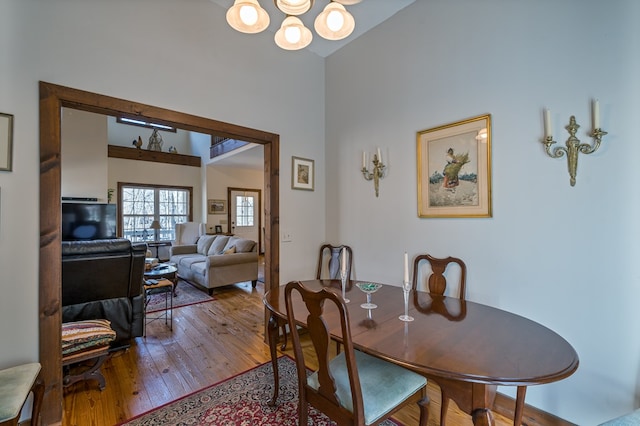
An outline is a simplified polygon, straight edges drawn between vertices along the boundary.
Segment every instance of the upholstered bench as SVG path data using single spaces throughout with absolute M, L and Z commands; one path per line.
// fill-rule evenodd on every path
M 115 331 L 111 328 L 108 320 L 99 319 L 65 323 L 62 324 L 62 364 L 65 371 L 63 379 L 63 386 L 67 387 L 79 381 L 94 379 L 98 381 L 100 390 L 104 389 L 106 385 L 104 377 L 100 371 L 100 368 L 109 355 L 109 345 L 116 337 Z M 78 373 L 71 374 L 71 365 L 85 362 L 90 361 L 89 366 Z

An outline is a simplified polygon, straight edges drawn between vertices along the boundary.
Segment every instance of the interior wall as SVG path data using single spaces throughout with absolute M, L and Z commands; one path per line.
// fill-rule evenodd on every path
M 0 337 L 12 343 L 0 350 L 0 368 L 38 359 L 38 321 L 39 179 L 38 80 L 134 101 L 279 134 L 281 163 L 287 165 L 292 154 L 313 158 L 321 169 L 324 163 L 324 72 L 322 59 L 308 52 L 285 52 L 278 48 L 269 34 L 249 36 L 237 33 L 225 23 L 225 9 L 207 0 L 183 2 L 160 2 L 145 0 L 134 2 L 78 2 L 74 0 L 34 1 L 6 0 L 0 3 L 0 33 L 6 42 L 0 45 L 0 71 L 4 77 L 0 83 L 0 111 L 15 116 L 13 171 L 0 173 L 0 268 L 3 272 L 0 291 L 7 296 L 0 300 Z M 280 203 L 284 208 L 279 220 L 295 230 L 311 221 L 324 224 L 324 185 L 317 185 L 315 192 L 305 194 L 305 204 L 300 213 L 287 207 L 300 204 L 297 193 L 290 190 L 290 167 L 283 167 Z M 282 249 L 280 271 L 283 282 L 299 276 L 300 270 L 314 270 L 315 256 L 308 253 L 324 239 L 324 226 L 305 230 L 306 239 L 290 243 Z
M 640 337 L 636 331 L 638 321 L 639 273 L 635 266 L 640 250 L 637 235 L 640 203 L 633 177 L 640 152 L 635 126 L 639 112 L 640 34 L 636 22 L 640 15 L 640 4 L 634 0 L 521 2 L 457 0 L 444 2 L 419 0 L 326 60 L 326 125 L 327 187 L 326 220 L 328 238 L 354 247 L 354 272 L 358 278 L 401 284 L 403 253 L 461 257 L 468 266 L 467 298 L 523 315 L 556 331 L 572 344 L 581 358 L 577 373 L 561 382 L 528 388 L 526 402 L 579 425 L 594 425 L 638 407 Z M 416 132 L 486 113 L 492 116 L 492 180 L 493 218 L 417 218 Z M 576 186 L 570 187 L 566 158 L 550 159 L 543 150 L 543 108 L 551 109 L 553 137 L 563 147 L 569 135 L 564 128 L 573 114 L 581 128 L 576 136 L 584 143 L 591 143 L 591 99 L 600 99 L 601 127 L 608 132 L 596 154 L 580 154 Z M 372 152 L 380 146 L 389 171 L 380 184 L 380 196 L 376 199 L 372 183 L 364 180 L 361 173 L 362 151 Z M 513 388 L 499 388 L 501 392 L 514 394 Z

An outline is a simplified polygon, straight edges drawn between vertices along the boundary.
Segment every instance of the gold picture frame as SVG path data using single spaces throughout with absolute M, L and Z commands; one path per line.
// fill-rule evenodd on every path
M 208 214 L 226 214 L 227 212 L 227 201 L 222 199 L 209 199 L 208 202 Z
M 451 217 L 492 217 L 491 194 L 491 115 L 487 114 L 417 132 L 417 166 L 418 216 L 422 218 Z
M 292 189 L 306 190 L 313 191 L 314 189 L 314 160 L 292 156 Z
M 0 113 L 0 171 L 12 171 L 12 156 L 13 122 L 13 115 L 9 114 Z

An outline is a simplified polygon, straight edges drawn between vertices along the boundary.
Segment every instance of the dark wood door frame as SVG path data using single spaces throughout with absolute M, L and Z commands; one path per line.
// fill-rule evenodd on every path
M 265 228 L 265 289 L 277 289 L 279 282 L 279 135 L 179 112 L 44 82 L 39 82 L 40 104 L 40 224 L 39 301 L 38 305 L 39 325 L 39 358 L 46 387 L 42 411 L 42 424 L 60 424 L 62 419 L 61 311 L 61 169 L 61 108 L 65 107 L 113 116 L 120 114 L 207 134 L 213 133 L 236 139 L 262 144 L 264 149 L 265 198 L 264 202 Z

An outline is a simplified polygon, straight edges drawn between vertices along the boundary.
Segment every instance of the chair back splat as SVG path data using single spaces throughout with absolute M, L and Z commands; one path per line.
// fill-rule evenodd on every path
M 291 331 L 299 383 L 299 424 L 307 425 L 309 403 L 339 425 L 367 425 L 376 424 L 387 418 L 406 403 L 418 400 L 420 407 L 420 426 L 427 426 L 429 400 L 426 395 L 426 378 L 402 367 L 355 350 L 351 337 L 349 316 L 345 303 L 340 295 L 326 288 L 316 292 L 308 289 L 301 282 L 289 282 L 284 290 L 288 322 Z M 308 377 L 298 325 L 304 325 L 308 331 L 307 336 L 311 339 L 318 362 L 318 369 Z M 332 338 L 340 338 L 345 349 L 333 359 L 330 354 L 330 343 Z M 339 329 L 330 329 L 328 323 L 337 327 L 336 316 L 340 320 Z M 389 383 L 388 377 L 394 377 L 393 384 Z

